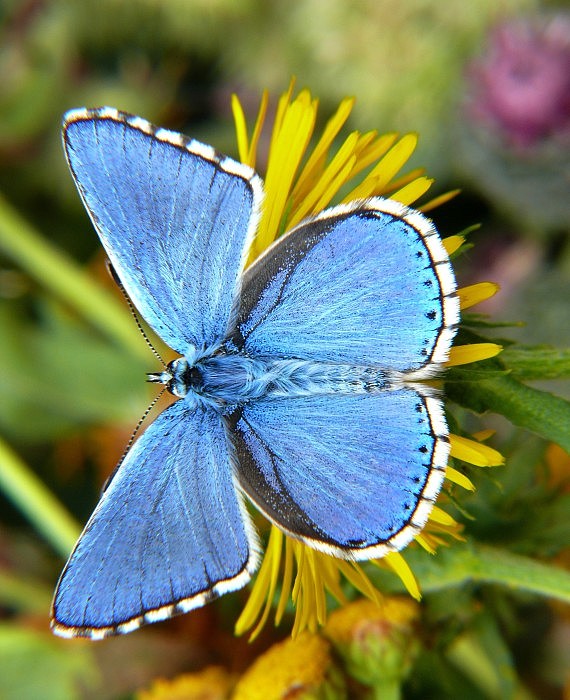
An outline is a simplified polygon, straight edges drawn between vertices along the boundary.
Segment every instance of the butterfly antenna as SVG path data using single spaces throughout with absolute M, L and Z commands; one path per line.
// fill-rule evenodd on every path
M 147 335 L 139 319 L 138 313 L 114 267 L 111 262 L 107 259 L 107 268 L 110 274 L 122 293 L 126 301 L 137 326 L 148 346 L 152 352 L 166 370 L 167 365 L 153 345 Z M 147 416 L 145 415 L 142 420 Z
M 117 472 L 123 463 L 139 432 L 144 422 L 159 400 L 164 394 L 166 390 L 166 385 L 151 402 L 139 420 L 115 468 L 105 482 L 102 488 L 102 493 L 104 493 L 108 487 Z

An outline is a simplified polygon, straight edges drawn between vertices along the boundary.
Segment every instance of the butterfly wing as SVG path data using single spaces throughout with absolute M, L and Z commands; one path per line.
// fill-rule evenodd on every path
M 447 254 L 433 225 L 419 213 L 390 200 L 376 198 L 328 210 L 300 225 L 277 241 L 246 273 L 235 342 L 253 355 L 273 355 L 388 368 L 393 371 L 419 371 L 445 361 L 459 320 L 459 309 L 453 273 Z
M 403 548 L 423 527 L 442 484 L 449 451 L 447 428 L 439 400 L 421 394 L 411 387 L 371 394 L 325 395 L 253 402 L 233 415 L 234 440 L 240 465 L 240 482 L 244 490 L 262 512 L 285 532 L 317 549 L 336 556 L 358 559 L 376 558 Z
M 452 269 L 438 234 L 426 218 L 394 202 L 374 199 L 327 211 L 283 236 L 247 273 L 242 292 L 243 302 L 234 341 L 252 354 L 273 355 L 380 369 L 385 372 L 386 386 L 355 389 L 340 393 L 266 399 L 244 405 L 232 415 L 241 486 L 267 517 L 292 536 L 333 555 L 357 559 L 375 558 L 404 547 L 424 525 L 442 484 L 449 451 L 448 432 L 440 400 L 417 380 L 429 378 L 447 357 L 460 314 Z
M 142 119 L 108 108 L 91 110 L 81 109 L 66 113 L 63 138 L 69 165 L 79 191 L 110 259 L 129 296 L 151 327 L 173 348 L 185 356 L 191 347 L 199 349 L 217 344 L 227 334 L 249 244 L 255 231 L 262 194 L 261 180 L 249 168 L 216 153 L 212 148 L 165 129 L 158 129 Z
M 164 411 L 134 444 L 101 499 L 76 546 L 60 579 L 53 604 L 52 627 L 61 636 L 87 636 L 96 639 L 133 630 L 145 623 L 158 621 L 203 605 L 217 596 L 245 585 L 258 564 L 256 538 L 247 511 L 236 493 L 225 425 L 217 411 L 202 407 L 192 409 L 186 401 L 177 401 Z

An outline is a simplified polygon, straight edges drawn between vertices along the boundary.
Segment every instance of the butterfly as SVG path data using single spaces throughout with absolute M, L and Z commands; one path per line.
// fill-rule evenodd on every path
M 64 117 L 63 142 L 72 176 L 116 274 L 145 321 L 179 356 L 161 372 L 148 375 L 150 380 L 164 384 L 176 398 L 135 441 L 109 481 L 60 578 L 52 607 L 52 629 L 61 636 L 99 639 L 190 611 L 249 582 L 259 563 L 260 547 L 244 496 L 284 533 L 322 552 L 345 559 L 366 561 L 403 548 L 422 530 L 441 487 L 449 453 L 449 438 L 441 398 L 425 381 L 437 375 L 446 360 L 460 319 L 454 274 L 442 241 L 430 220 L 398 202 L 375 197 L 336 206 L 307 219 L 281 237 L 248 269 L 244 269 L 263 205 L 263 183 L 252 169 L 220 154 L 211 147 L 112 108 L 71 110 Z

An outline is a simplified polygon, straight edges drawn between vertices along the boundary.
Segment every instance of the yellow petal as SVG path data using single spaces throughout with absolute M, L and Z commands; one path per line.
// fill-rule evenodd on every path
M 308 549 L 307 554 L 307 558 L 311 574 L 311 587 L 314 593 L 314 605 L 317 621 L 322 626 L 326 621 L 326 602 L 322 576 L 320 574 L 320 568 L 318 565 L 318 553 L 314 550 Z
M 487 429 L 472 433 L 472 437 L 479 442 L 484 442 L 496 433 L 496 431 L 492 429 Z
M 391 194 L 390 198 L 400 202 L 406 205 L 410 205 L 426 193 L 431 186 L 434 180 L 428 177 L 422 176 L 402 188 Z
M 293 92 L 296 80 L 293 76 L 289 84 L 287 92 L 281 95 L 279 99 L 273 126 L 272 135 L 270 145 L 270 151 L 274 144 L 274 141 L 278 136 L 281 129 L 285 113 L 290 105 Z
M 308 629 L 312 631 L 316 630 L 320 621 L 318 616 L 317 603 L 317 598 L 321 593 L 318 588 L 322 589 L 322 582 L 314 578 L 314 571 L 310 562 L 314 552 L 300 542 L 294 544 L 296 554 L 298 570 L 292 593 L 292 599 L 296 607 L 296 614 L 292 634 L 293 638 L 299 635 L 303 630 Z
M 259 141 L 265 120 L 269 101 L 269 94 L 267 90 L 263 91 L 257 118 L 254 127 L 247 157 L 247 163 L 250 167 L 255 168 Z
M 338 189 L 345 181 L 355 162 L 354 149 L 358 139 L 358 133 L 352 133 L 345 141 L 314 185 L 311 191 L 302 201 L 289 220 L 287 228 L 291 228 L 297 225 L 300 221 L 311 213 L 320 211 L 327 206 Z M 338 183 L 335 187 L 331 188 L 332 183 Z M 325 201 L 324 206 L 319 203 L 323 200 Z M 339 182 L 339 174 L 342 175 Z
M 504 464 L 504 458 L 499 452 L 490 447 L 461 436 L 450 434 L 450 456 L 477 466 L 485 467 L 498 466 Z
M 471 480 L 466 476 L 462 473 L 455 469 L 449 466 L 447 466 L 445 474 L 446 479 L 447 479 L 453 483 L 462 487 L 470 491 L 475 491 L 475 487 Z
M 301 589 L 302 577 L 303 571 L 305 567 L 305 561 L 306 547 L 297 542 L 293 543 L 297 565 L 297 573 L 292 591 L 292 599 L 295 604 L 297 600 Z
M 351 174 L 351 178 L 374 163 L 385 154 L 386 154 L 396 141 L 398 137 L 398 133 L 390 133 L 384 134 L 377 138 L 377 131 L 372 131 L 362 134 L 356 149 L 357 161 Z M 347 199 L 343 201 L 351 201 Z
M 466 239 L 462 236 L 458 235 L 454 235 L 443 239 L 442 242 L 447 253 L 451 255 L 457 251 L 463 244 Z
M 390 189 L 394 192 L 404 187 L 404 186 L 425 175 L 425 168 L 416 168 L 394 180 L 390 181 Z
M 419 210 L 425 213 L 434 209 L 449 201 L 459 194 L 462 191 L 459 189 L 455 189 L 438 196 L 432 199 L 426 203 L 419 207 Z
M 323 193 L 319 200 L 313 208 L 313 213 L 317 213 L 327 207 L 338 191 L 346 181 L 353 167 L 356 158 L 353 156 L 336 175 L 334 179 L 329 183 L 327 188 Z
M 282 582 L 282 586 L 279 599 L 276 610 L 275 619 L 275 624 L 278 625 L 281 621 L 286 608 L 287 603 L 291 594 L 293 581 L 294 555 L 293 540 L 287 536 L 285 539 L 285 561 Z
M 282 547 L 283 535 L 279 529 L 272 525 L 269 539 L 262 563 L 247 601 L 235 625 L 235 633 L 239 636 L 252 627 L 258 619 L 263 608 L 263 613 L 249 640 L 252 640 L 259 634 L 265 623 L 270 612 L 274 593 L 278 578 Z
M 340 570 L 346 579 L 358 590 L 369 599 L 380 604 L 382 599 L 380 594 L 358 563 L 338 559 L 338 565 Z
M 391 552 L 384 556 L 383 560 L 396 574 L 400 578 L 406 589 L 413 598 L 417 600 L 421 600 L 421 593 L 416 579 L 412 571 L 403 556 L 398 552 Z
M 416 148 L 418 139 L 417 134 L 410 133 L 403 136 L 388 152 L 378 163 L 370 174 L 374 176 L 379 175 L 379 181 L 376 182 L 376 187 L 380 187 L 383 182 L 385 187 L 408 161 Z
M 237 95 L 232 94 L 231 99 L 231 105 L 235 126 L 239 157 L 241 162 L 249 165 L 248 158 L 249 150 L 249 146 L 246 121 L 242 106 Z
M 274 140 L 272 141 L 265 183 L 266 195 L 257 237 L 254 241 L 251 257 L 255 258 L 274 241 L 279 232 L 280 225 L 290 193 L 294 179 L 311 137 L 315 125 L 318 102 L 310 98 L 308 91 L 303 91 L 285 111 L 281 118 L 281 127 L 278 132 L 274 132 Z
M 500 289 L 498 284 L 490 282 L 481 282 L 476 284 L 464 287 L 457 290 L 460 301 L 461 309 L 464 310 L 473 306 L 494 296 Z
M 374 195 L 375 189 L 375 179 L 369 175 L 347 195 L 342 199 L 342 203 L 347 203 L 355 200 L 368 198 Z
M 478 343 L 460 346 L 453 346 L 450 351 L 448 360 L 446 364 L 449 367 L 467 364 L 491 358 L 499 354 L 502 350 L 502 346 L 494 343 Z
M 373 194 L 380 194 L 387 188 L 388 184 L 399 170 L 401 169 L 411 156 L 417 144 L 417 135 L 413 134 L 406 134 L 390 148 L 386 154 L 379 160 L 375 166 L 359 185 L 347 195 L 343 201 L 350 201 L 356 199 L 369 197 Z
M 323 553 L 318 553 L 318 557 L 320 561 L 321 573 L 325 587 L 338 602 L 342 604 L 347 602 L 347 600 L 340 585 L 340 573 L 338 568 L 336 559 Z
M 425 537 L 424 534 L 419 534 L 414 537 L 415 542 L 416 542 L 426 551 L 431 554 L 435 554 L 437 550 L 436 547 L 431 544 L 428 538 Z
M 248 140 L 246 120 L 241 103 L 236 95 L 232 95 L 231 104 L 235 126 L 239 157 L 241 162 L 255 169 L 258 143 L 266 115 L 269 97 L 268 90 L 263 91 L 257 118 L 253 130 L 251 142 Z
M 447 513 L 439 507 L 434 505 L 429 515 L 429 519 L 432 521 L 445 526 L 452 526 L 456 524 L 456 521 Z
M 301 173 L 293 191 L 293 197 L 295 201 L 300 201 L 312 191 L 315 182 L 319 177 L 321 172 L 329 150 L 334 140 L 345 123 L 349 116 L 354 104 L 354 98 L 347 98 L 342 101 L 334 115 L 329 119 L 321 137 L 309 157 Z

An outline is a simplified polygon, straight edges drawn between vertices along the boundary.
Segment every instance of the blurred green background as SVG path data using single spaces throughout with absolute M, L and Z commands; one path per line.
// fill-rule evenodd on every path
M 72 107 L 110 105 L 191 135 L 232 156 L 237 156 L 229 96 L 236 91 L 250 119 L 254 119 L 262 88 L 269 88 L 273 104 L 293 76 L 319 98 L 322 123 L 345 95 L 358 98 L 349 127 L 364 130 L 419 132 L 420 142 L 412 163 L 437 178 L 437 193 L 461 186 L 463 194 L 433 215 L 444 236 L 481 222 L 482 228 L 469 240 L 476 245 L 457 262 L 461 285 L 487 279 L 501 283 L 503 292 L 485 305 L 495 320 L 523 322 L 507 333 L 521 342 L 570 346 L 569 156 L 570 132 L 570 16 L 567 5 L 519 0 L 359 0 L 2 0 L 0 7 L 0 438 L 0 698 L 125 698 L 154 679 L 219 663 L 238 673 L 287 629 L 265 633 L 253 646 L 232 637 L 232 626 L 244 597 L 239 593 L 193 614 L 120 639 L 94 644 L 54 639 L 47 629 L 50 596 L 79 523 L 85 522 L 97 500 L 101 484 L 112 469 L 153 393 L 142 379 L 157 367 L 105 270 L 103 254 L 67 170 L 60 142 L 61 115 Z M 528 522 L 552 495 L 552 468 L 567 491 L 570 468 L 565 452 L 548 462 L 543 441 L 514 431 L 498 418 L 472 424 L 500 430 L 495 445 L 514 456 L 505 473 L 484 482 L 465 519 L 478 516 L 471 532 L 487 542 L 516 510 L 518 550 L 540 556 L 565 555 L 569 500 L 559 501 L 537 544 L 527 532 Z M 454 608 L 455 623 L 482 605 L 491 610 L 509 674 L 523 676 L 530 697 L 561 698 L 569 659 L 570 619 L 568 608 L 555 608 L 531 597 L 505 601 L 505 591 L 465 592 L 464 608 Z M 502 690 L 478 682 L 477 675 L 441 652 L 440 683 L 425 658 L 404 690 L 405 697 L 472 698 L 508 697 Z M 424 634 L 445 648 L 440 632 L 452 633 L 440 599 L 428 597 Z M 27 469 L 52 491 L 55 501 L 25 477 Z M 496 658 L 497 640 L 486 632 L 488 658 Z M 541 384 L 570 397 L 567 382 Z M 56 524 L 51 532 L 41 517 L 47 509 Z

